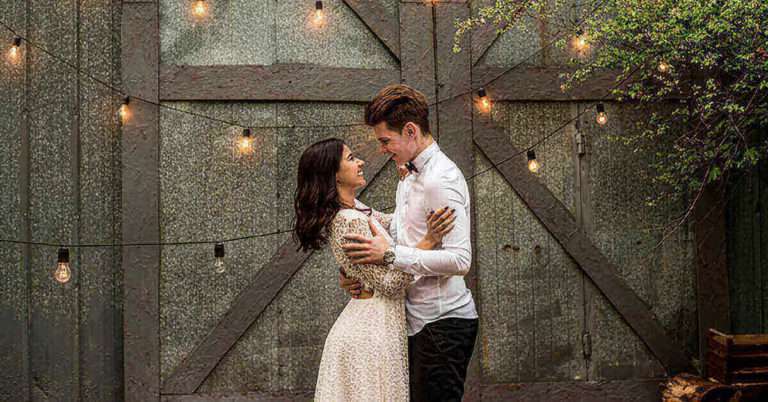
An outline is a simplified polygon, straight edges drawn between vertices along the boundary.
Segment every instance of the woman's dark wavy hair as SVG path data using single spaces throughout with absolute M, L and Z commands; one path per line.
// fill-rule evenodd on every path
M 341 207 L 338 198 L 336 186 L 336 174 L 339 169 L 342 157 L 344 142 L 337 138 L 331 138 L 314 143 L 304 151 L 299 161 L 296 190 L 294 200 L 295 218 L 294 237 L 300 244 L 298 248 L 304 251 L 320 249 L 328 240 L 328 227 Z

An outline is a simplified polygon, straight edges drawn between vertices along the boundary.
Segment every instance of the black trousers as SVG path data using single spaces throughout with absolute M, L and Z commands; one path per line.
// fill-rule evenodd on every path
M 410 402 L 453 401 L 458 402 L 462 400 L 467 369 L 473 350 L 478 330 L 478 319 L 446 318 L 426 325 L 419 333 L 408 338 L 409 356 Z

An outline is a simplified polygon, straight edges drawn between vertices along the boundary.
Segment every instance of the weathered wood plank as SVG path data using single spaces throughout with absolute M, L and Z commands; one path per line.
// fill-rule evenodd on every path
M 196 394 L 178 395 L 164 395 L 161 402 L 312 402 L 315 391 L 306 391 L 302 392 L 298 391 L 290 393 L 263 393 L 259 392 L 237 393 Z
M 123 389 L 121 348 L 122 340 L 120 304 L 114 301 L 119 298 L 119 291 L 113 291 L 118 284 L 115 274 L 120 269 L 118 248 L 89 248 L 79 250 L 83 268 L 80 275 L 80 371 L 81 379 L 79 402 L 113 401 L 122 398 Z M 120 138 L 115 117 L 117 106 L 114 91 L 81 75 L 80 133 L 81 137 L 80 168 L 81 209 L 80 238 L 83 243 L 103 242 L 107 239 L 120 239 L 117 224 L 120 212 L 115 203 L 116 196 L 120 190 L 118 149 Z M 119 50 L 119 41 L 113 39 L 120 23 L 114 0 L 89 1 L 87 7 L 81 6 L 78 43 L 80 48 L 81 66 L 89 66 L 89 73 L 109 83 L 119 72 L 115 59 Z M 105 112 L 105 105 L 110 105 L 109 112 Z
M 488 159 L 496 165 L 499 171 L 536 216 L 600 290 L 628 324 L 670 373 L 677 373 L 691 366 L 681 347 L 675 344 L 645 304 L 617 273 L 617 269 L 595 246 L 567 209 L 553 196 L 551 192 L 528 171 L 524 163 L 525 155 L 508 141 L 504 132 L 489 122 L 476 119 L 475 124 L 476 131 L 475 142 Z M 498 165 L 512 155 L 518 156 Z
M 213 369 L 277 295 L 313 253 L 297 251 L 297 245 L 290 239 L 282 245 L 266 265 L 262 267 L 249 286 L 238 295 L 231 307 L 211 332 L 205 337 L 164 382 L 162 392 L 166 394 L 190 394 L 196 391 Z M 370 177 L 368 184 L 372 182 L 377 174 L 385 165 L 389 158 L 379 153 L 376 158 L 364 166 L 365 177 Z
M 541 382 L 517 384 L 499 384 L 485 385 L 482 391 L 483 401 L 492 402 L 498 401 L 513 402 L 544 401 L 556 401 L 602 402 L 609 401 L 640 402 L 660 400 L 660 394 L 659 385 L 664 379 L 635 380 L 602 382 Z
M 483 65 L 478 65 L 473 72 L 473 88 L 485 86 L 490 96 L 496 101 L 554 101 L 577 100 L 597 100 L 606 99 L 606 95 L 616 84 L 617 71 L 609 71 L 597 73 L 595 77 L 564 93 L 560 87 L 562 81 L 559 76 L 564 70 L 560 67 L 519 66 L 511 70 L 507 68 Z
M 397 20 L 389 15 L 380 0 L 343 0 L 358 16 L 365 24 L 387 48 L 393 55 L 396 59 L 400 59 L 399 25 Z
M 27 61 L 28 51 L 23 51 L 20 63 L 14 64 L 3 61 L 0 65 L 0 118 L 0 147 L 3 151 L 0 155 L 0 185 L 7 190 L 0 194 L 0 238 L 31 241 L 31 228 L 29 204 L 30 140 L 28 105 L 29 99 L 29 65 Z M 30 373 L 29 327 L 30 309 L 30 279 L 32 270 L 30 246 L 2 243 L 0 247 L 0 294 L 0 400 L 31 400 L 30 387 L 32 380 Z M 6 2 L 3 6 L 3 21 L 18 29 L 19 33 L 26 36 L 27 16 L 26 2 Z
M 437 99 L 445 98 L 444 92 L 451 93 L 467 93 L 441 103 L 438 107 L 438 130 L 439 145 L 448 157 L 455 162 L 466 178 L 474 175 L 474 146 L 472 140 L 472 96 L 470 92 L 471 80 L 471 60 L 469 52 L 453 53 L 455 27 L 452 23 L 456 20 L 464 20 L 470 16 L 469 4 L 463 3 L 446 3 L 433 8 L 435 26 L 436 54 Z M 480 363 L 482 345 L 480 333 L 478 334 L 473 353 L 467 372 L 464 396 L 465 401 L 480 401 L 480 388 L 482 374 Z M 478 314 L 482 314 L 478 297 L 477 253 L 473 253 L 472 263 L 470 271 L 464 278 L 474 297 Z M 470 203 L 473 207 L 470 212 L 471 232 L 471 242 L 476 245 L 477 237 L 477 207 L 474 187 L 470 186 Z M 462 40 L 461 47 L 469 46 L 470 38 L 466 35 Z
M 430 106 L 430 129 L 435 136 L 438 130 L 436 96 L 435 67 L 435 53 L 433 43 L 434 29 L 433 24 L 432 9 L 421 4 L 412 2 L 401 2 L 399 7 L 400 25 L 401 71 L 401 82 L 421 91 L 427 98 Z
M 271 66 L 249 65 L 184 66 L 164 65 L 160 66 L 160 99 L 164 101 L 177 100 L 253 100 L 367 102 L 383 86 L 400 81 L 398 70 L 326 67 L 307 64 L 276 64 Z
M 29 57 L 21 62 L 28 63 L 29 90 L 26 104 L 29 120 L 29 219 L 32 241 L 55 239 L 64 242 L 78 242 L 78 181 L 76 169 L 78 162 L 78 85 L 75 71 L 62 63 L 54 62 L 42 50 L 27 45 L 23 46 Z M 71 279 L 63 285 L 52 278 L 55 265 L 56 248 L 32 246 L 30 255 L 29 292 L 29 343 L 31 401 L 55 399 L 62 402 L 77 401 L 80 381 L 79 370 L 78 314 L 79 302 L 79 250 L 70 249 Z M 73 65 L 78 66 L 77 45 L 78 15 L 75 5 L 52 7 L 42 2 L 30 1 L 27 5 L 29 22 L 27 34 L 40 48 L 53 49 Z
M 730 315 L 730 309 L 729 282 L 722 278 L 728 278 L 728 271 L 726 247 L 725 197 L 723 185 L 706 187 L 693 212 L 695 245 L 696 251 L 697 308 L 699 328 L 699 356 L 703 362 L 708 348 L 707 344 L 708 332 L 710 328 L 729 333 L 731 328 Z
M 159 401 L 159 356 L 160 350 L 159 327 L 159 288 L 160 248 L 152 246 L 124 247 L 122 251 L 122 262 L 124 278 L 124 385 L 126 402 Z M 135 100 L 130 105 L 132 117 L 123 124 L 122 143 L 122 242 L 156 242 L 160 241 L 159 220 L 159 181 L 158 177 L 159 131 L 159 113 L 158 106 Z M 159 27 L 157 3 L 124 3 L 122 11 L 122 49 L 121 56 L 123 85 L 128 93 L 154 102 L 158 102 Z
M 472 66 L 477 65 L 478 63 L 498 37 L 497 30 L 506 27 L 506 23 L 505 22 L 499 25 L 488 23 L 474 30 L 470 33 L 471 37 L 471 48 Z M 478 6 L 483 7 L 493 6 L 495 0 L 480 0 Z

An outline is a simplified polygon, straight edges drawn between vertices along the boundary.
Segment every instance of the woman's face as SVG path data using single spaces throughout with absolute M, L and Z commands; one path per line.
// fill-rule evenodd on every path
M 366 181 L 363 175 L 363 167 L 365 162 L 355 156 L 346 144 L 343 148 L 342 157 L 339 168 L 336 174 L 337 185 L 356 189 L 365 185 Z

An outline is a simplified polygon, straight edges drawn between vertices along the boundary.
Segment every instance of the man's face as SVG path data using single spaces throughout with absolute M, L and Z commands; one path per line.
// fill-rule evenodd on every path
M 388 128 L 386 122 L 381 122 L 373 127 L 375 135 L 379 144 L 379 148 L 382 153 L 387 153 L 391 154 L 393 159 L 397 165 L 402 165 L 408 162 L 414 158 L 418 146 L 416 140 L 416 135 L 421 135 L 417 131 L 415 124 L 408 122 L 403 128 L 402 132 L 394 131 Z

